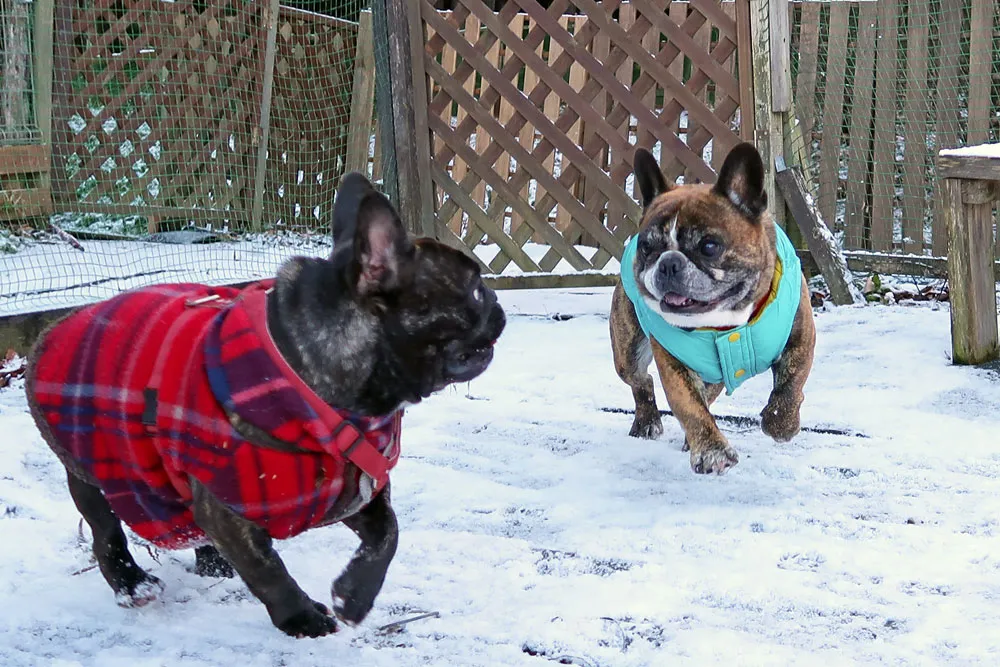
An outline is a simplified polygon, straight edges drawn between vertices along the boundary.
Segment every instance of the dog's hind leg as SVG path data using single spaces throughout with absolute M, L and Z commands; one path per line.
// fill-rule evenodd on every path
M 653 358 L 650 343 L 639 323 L 632 304 L 619 284 L 614 290 L 610 320 L 610 329 L 615 368 L 620 378 L 631 387 L 635 404 L 635 416 L 629 435 L 635 437 L 654 439 L 663 433 L 662 421 L 656 404 L 653 380 L 648 370 Z
M 137 565 L 128 549 L 126 538 L 119 519 L 99 489 L 67 471 L 68 487 L 74 503 L 90 527 L 93 535 L 93 552 L 101 572 L 115 593 L 118 604 L 125 607 L 135 607 L 142 606 L 155 599 L 164 587 L 161 581 L 143 570 Z
M 361 622 L 370 611 L 383 584 L 389 565 L 395 554 L 398 542 L 398 524 L 390 502 L 390 490 L 388 485 L 359 512 L 343 521 L 361 539 L 361 543 L 344 570 L 333 583 L 332 590 L 335 614 L 344 622 L 353 625 Z

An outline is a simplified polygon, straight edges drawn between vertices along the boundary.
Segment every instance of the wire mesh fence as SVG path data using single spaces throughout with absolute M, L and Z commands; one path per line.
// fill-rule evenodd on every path
M 808 0 L 791 4 L 793 87 L 802 136 L 786 135 L 786 142 L 800 141 L 807 154 L 813 192 L 823 217 L 838 233 L 846 249 L 942 256 L 947 253 L 947 237 L 938 204 L 935 158 L 938 150 L 997 141 L 1000 112 L 1000 51 L 997 0 Z M 995 248 L 1000 259 L 1000 239 Z
M 39 131 L 34 112 L 33 100 L 32 33 L 33 21 L 32 2 L 28 0 L 0 0 L 0 53 L 4 54 L 0 69 L 0 143 L 7 145 L 23 144 L 38 139 Z
M 385 67 L 384 35 L 375 35 L 371 0 L 298 0 L 287 6 L 265 0 L 35 0 L 53 5 L 51 125 L 51 197 L 58 215 L 10 220 L 0 243 L 0 314 L 41 310 L 95 300 L 138 285 L 167 281 L 238 282 L 272 275 L 282 260 L 294 254 L 328 254 L 330 221 L 336 186 L 345 171 L 360 170 L 379 183 L 394 169 L 391 152 L 385 164 L 375 121 L 376 69 Z

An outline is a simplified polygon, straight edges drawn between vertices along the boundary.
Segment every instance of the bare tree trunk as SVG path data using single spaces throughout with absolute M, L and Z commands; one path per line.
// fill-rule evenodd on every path
M 22 0 L 0 0 L 0 15 L 3 25 L 2 71 L 0 82 L 0 111 L 4 123 L 0 127 L 0 141 L 11 142 L 26 139 L 30 119 L 29 96 L 30 91 L 28 66 L 30 57 L 29 24 L 31 4 Z

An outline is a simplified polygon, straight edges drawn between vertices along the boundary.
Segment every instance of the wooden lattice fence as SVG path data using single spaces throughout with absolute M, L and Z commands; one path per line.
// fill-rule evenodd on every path
M 345 167 L 350 124 L 344 121 L 351 115 L 354 64 L 358 33 L 357 24 L 304 11 L 283 7 L 277 33 L 277 47 L 264 201 L 264 219 L 272 225 L 283 227 L 296 226 L 296 220 L 304 216 L 319 222 L 334 199 L 336 187 Z M 367 149 L 367 131 L 364 137 Z
M 427 124 L 433 138 L 429 165 L 435 188 L 435 228 L 439 236 L 473 250 L 484 244 L 496 244 L 496 255 L 482 259 L 486 271 L 499 273 L 512 263 L 525 272 L 549 272 L 564 260 L 575 271 L 600 270 L 620 255 L 624 239 L 634 231 L 640 210 L 629 187 L 631 155 L 636 145 L 655 148 L 669 177 L 714 181 L 713 164 L 751 128 L 741 121 L 739 109 L 752 95 L 748 81 L 741 87 L 737 75 L 737 54 L 749 62 L 748 44 L 738 48 L 736 3 L 701 0 L 670 2 L 666 0 L 573 1 L 579 15 L 563 15 L 570 3 L 556 0 L 546 9 L 533 0 L 510 2 L 495 13 L 478 0 L 459 0 L 452 12 L 437 12 L 427 0 L 420 0 L 420 16 L 426 37 L 420 66 L 429 84 Z M 547 246 L 541 254 L 525 247 L 531 239 Z
M 146 0 L 56 0 L 54 91 L 53 196 L 58 210 L 146 216 L 154 228 L 158 219 L 224 220 L 235 227 L 325 229 L 335 187 L 347 163 L 347 140 L 352 130 L 351 105 L 359 24 L 282 6 L 269 36 L 269 18 L 277 3 L 236 0 L 184 0 L 169 3 Z M 372 134 L 371 103 L 366 118 L 353 119 L 358 133 Z

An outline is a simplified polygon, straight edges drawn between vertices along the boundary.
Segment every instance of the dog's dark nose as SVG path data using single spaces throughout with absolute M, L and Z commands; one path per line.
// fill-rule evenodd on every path
M 684 264 L 683 256 L 679 253 L 671 252 L 663 255 L 660 259 L 658 266 L 658 271 L 666 277 L 673 277 L 680 273 Z

